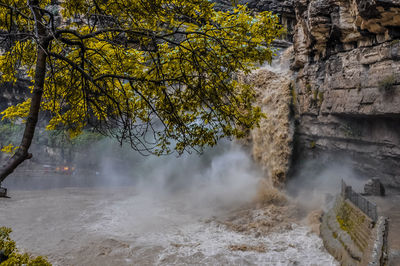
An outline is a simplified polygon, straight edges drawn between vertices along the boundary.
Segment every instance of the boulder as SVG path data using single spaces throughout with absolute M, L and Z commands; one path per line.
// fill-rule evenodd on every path
M 383 185 L 378 178 L 371 178 L 373 179 L 369 179 L 367 183 L 365 184 L 364 189 L 364 195 L 379 196 L 384 196 L 385 194 L 385 190 Z
M 0 186 L 0 197 L 7 197 L 7 189 Z

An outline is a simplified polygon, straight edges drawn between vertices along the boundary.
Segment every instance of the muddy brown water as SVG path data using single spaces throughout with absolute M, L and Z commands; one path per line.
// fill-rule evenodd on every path
M 117 176 L 119 164 L 109 165 L 105 176 L 85 175 L 66 176 L 58 175 L 28 176 L 10 176 L 4 184 L 9 188 L 10 199 L 0 199 L 0 226 L 7 226 L 13 229 L 12 237 L 17 243 L 19 249 L 37 255 L 44 255 L 55 265 L 333 265 L 338 264 L 324 249 L 321 239 L 305 225 L 290 218 L 288 214 L 293 212 L 293 207 L 281 203 L 278 195 L 257 195 L 261 175 L 247 154 L 240 149 L 229 146 L 224 152 L 210 154 L 200 157 L 190 157 L 153 159 L 147 158 L 130 170 L 123 169 L 126 175 Z M 254 202 L 254 198 L 261 198 L 267 205 Z M 270 206 L 271 201 L 278 204 Z
M 12 236 L 17 242 L 20 249 L 36 255 L 46 255 L 54 265 L 235 265 L 336 265 L 334 259 L 324 250 L 321 239 L 311 232 L 308 227 L 294 224 L 290 229 L 259 237 L 234 231 L 221 224 L 206 219 L 201 209 L 194 211 L 179 199 L 163 199 L 153 195 L 142 195 L 130 187 L 115 187 L 111 188 L 63 188 L 44 190 L 10 192 L 11 199 L 1 199 L 0 210 L 0 224 L 14 229 Z M 231 248 L 236 246 L 263 247 L 258 249 L 250 248 Z M 211 218 L 215 218 L 218 212 Z

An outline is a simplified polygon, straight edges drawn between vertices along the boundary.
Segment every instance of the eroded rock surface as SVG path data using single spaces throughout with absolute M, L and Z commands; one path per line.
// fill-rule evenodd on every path
M 295 14 L 294 9 L 293 2 L 296 2 L 292 0 L 286 0 L 282 1 L 276 0 L 239 0 L 235 3 L 242 5 L 246 5 L 250 8 L 257 11 L 272 11 L 281 14 Z M 236 1 L 228 0 L 215 0 L 212 2 L 216 2 L 217 6 L 217 7 L 226 8 L 230 8 L 235 2 Z
M 328 154 L 328 162 L 334 157 L 350 162 L 355 170 L 366 179 L 377 176 L 388 187 L 400 187 L 400 37 L 400 1 L 368 0 L 300 0 L 294 2 L 297 21 L 294 36 L 294 57 L 292 68 L 294 72 L 296 97 L 295 111 L 297 118 L 297 158 L 311 158 L 318 159 L 323 154 Z
M 23 82 L 19 81 L 15 83 L 17 84 L 11 85 L 8 83 L 0 83 L 0 112 L 12 105 L 15 105 L 20 103 L 24 101 L 29 94 L 30 92 L 29 87 L 28 89 L 29 84 L 27 82 Z

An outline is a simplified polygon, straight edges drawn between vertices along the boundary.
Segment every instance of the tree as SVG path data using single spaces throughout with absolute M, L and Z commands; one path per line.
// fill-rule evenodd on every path
M 0 227 L 0 254 L 3 256 L 0 256 L 0 265 L 8 266 L 9 265 L 23 265 L 32 266 L 36 265 L 47 266 L 51 266 L 51 264 L 44 258 L 40 256 L 38 257 L 33 257 L 26 253 L 20 253 L 17 247 L 15 242 L 9 236 L 12 231 L 10 228 L 4 227 Z
M 0 58 L 1 82 L 15 82 L 21 78 L 30 80 L 32 96 L 25 102 L 7 109 L 2 114 L 4 120 L 25 117 L 25 128 L 22 140 L 15 153 L 0 170 L 0 183 L 23 161 L 32 157 L 28 151 L 31 144 L 40 111 L 52 115 L 46 129 L 66 129 L 73 138 L 89 125 L 102 134 L 115 137 L 121 142 L 127 142 L 136 150 L 143 153 L 167 154 L 175 150 L 179 153 L 209 145 L 215 145 L 218 139 L 231 136 L 242 137 L 246 130 L 257 125 L 262 115 L 260 108 L 252 106 L 255 94 L 251 87 L 238 82 L 235 76 L 238 72 L 248 73 L 259 63 L 270 61 L 274 52 L 271 46 L 272 41 L 283 32 L 277 17 L 268 11 L 253 15 L 244 5 L 227 12 L 218 12 L 213 9 L 213 4 L 206 0 L 92 0 L 45 1 L 32 0 L 0 0 L 0 45 L 6 48 Z

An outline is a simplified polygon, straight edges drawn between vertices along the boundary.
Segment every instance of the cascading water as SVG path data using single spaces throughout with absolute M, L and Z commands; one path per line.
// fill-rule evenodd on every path
M 269 178 L 275 186 L 280 186 L 284 184 L 286 180 L 286 176 L 289 169 L 292 150 L 292 145 L 294 130 L 293 120 L 290 116 L 290 106 L 292 101 L 291 88 L 291 82 L 289 70 L 289 61 L 293 51 L 289 48 L 273 61 L 272 65 L 267 65 L 246 76 L 241 76 L 241 81 L 253 85 L 257 95 L 257 101 L 256 103 L 267 116 L 267 118 L 262 120 L 259 127 L 250 132 L 248 140 L 252 147 L 252 155 L 255 161 L 262 166 Z

